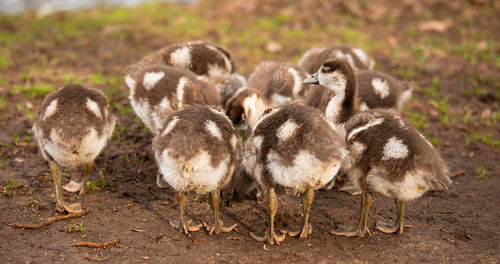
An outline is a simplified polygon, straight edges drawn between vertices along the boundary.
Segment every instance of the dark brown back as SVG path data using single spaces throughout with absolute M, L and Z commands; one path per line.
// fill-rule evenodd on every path
M 217 66 L 221 69 L 227 71 L 228 75 L 235 72 L 235 66 L 229 51 L 223 47 L 199 41 L 194 42 L 189 42 L 170 45 L 147 55 L 138 62 L 128 67 L 126 71 L 126 75 L 134 76 L 136 72 L 147 65 L 156 64 L 162 64 L 186 68 L 199 75 L 204 75 L 210 78 L 209 73 L 210 67 Z M 179 51 L 181 49 L 188 49 L 189 57 L 187 64 L 177 62 L 172 59 L 172 53 Z
M 365 102 L 369 109 L 376 108 L 392 108 L 399 111 L 398 102 L 400 99 L 402 93 L 411 88 L 409 85 L 386 74 L 378 71 L 369 71 L 363 70 L 357 72 L 356 76 L 358 87 L 358 95 L 360 102 Z M 389 92 L 385 94 L 385 91 L 378 91 L 375 86 L 387 87 Z
M 248 79 L 248 87 L 255 89 L 265 98 L 269 100 L 272 98 L 272 95 L 277 94 L 292 99 L 295 97 L 293 93 L 294 86 L 296 85 L 296 76 L 289 72 L 289 69 L 294 69 L 298 74 L 300 85 L 302 85 L 302 81 L 307 75 L 303 70 L 296 66 L 288 63 L 270 62 L 263 62 L 257 66 Z
M 361 60 L 357 54 L 352 50 L 357 48 L 346 44 L 341 45 L 334 45 L 328 46 L 321 48 L 316 48 L 316 50 L 308 54 L 304 54 L 305 57 L 300 61 L 300 67 L 304 69 L 307 73 L 311 74 L 316 72 L 321 66 L 325 62 L 329 60 L 336 59 L 346 59 L 351 58 L 352 61 L 349 61 L 355 69 L 364 69 L 368 70 L 370 67 L 370 63 L 366 63 Z
M 366 177 L 366 173 L 376 167 L 381 168 L 387 172 L 384 175 L 388 181 L 393 182 L 401 181 L 411 170 L 419 169 L 426 172 L 425 179 L 427 183 L 435 189 L 440 190 L 446 189 L 451 182 L 447 174 L 445 163 L 439 154 L 425 138 L 413 127 L 402 119 L 395 111 L 377 109 L 359 113 L 352 117 L 346 124 L 346 133 L 349 146 L 355 142 L 359 142 L 367 146 L 358 162 L 356 166 L 361 169 Z M 384 159 L 384 149 L 390 140 L 395 140 L 406 146 L 407 152 L 405 158 L 394 158 Z M 350 133 L 377 119 L 381 119 L 382 123 L 370 127 L 356 134 Z
M 173 109 L 177 109 L 178 101 L 177 92 L 177 88 L 182 78 L 186 78 L 187 80 L 186 86 L 184 86 L 183 95 L 183 105 L 200 104 L 218 105 L 219 101 L 217 93 L 211 84 L 197 79 L 197 76 L 188 70 L 172 66 L 158 65 L 144 67 L 139 73 L 137 81 L 135 85 L 135 90 L 132 94 L 133 99 L 137 101 L 146 100 L 151 106 L 158 105 L 166 97 L 171 103 Z M 147 73 L 164 73 L 163 77 L 150 89 L 144 86 L 144 78 Z
M 155 151 L 162 151 L 168 148 L 171 157 L 180 160 L 188 160 L 196 156 L 203 151 L 207 151 L 211 158 L 212 167 L 217 167 L 229 153 L 230 157 L 230 164 L 234 165 L 237 159 L 240 148 L 239 135 L 227 117 L 221 113 L 207 106 L 199 105 L 192 105 L 180 110 L 176 111 L 169 115 L 165 123 L 166 128 L 173 119 L 178 119 L 174 126 L 168 133 L 164 133 L 165 127 L 161 129 L 157 136 L 153 139 L 153 147 Z M 209 121 L 213 122 L 219 130 L 222 136 L 222 140 L 207 131 L 206 125 Z M 230 173 L 226 176 L 230 178 Z M 227 179 L 221 182 L 227 182 Z M 234 137 L 236 141 L 233 142 Z
M 78 141 L 88 134 L 88 129 L 92 127 L 97 130 L 98 136 L 102 135 L 106 123 L 109 123 L 112 116 L 108 111 L 108 104 L 106 98 L 100 91 L 83 87 L 78 85 L 69 85 L 49 94 L 44 100 L 35 122 L 39 126 L 46 137 L 50 135 L 51 129 L 56 129 L 61 132 L 59 135 L 63 140 L 73 140 Z M 49 115 L 45 116 L 48 107 L 57 99 L 57 106 L 53 112 Z M 98 108 L 97 114 L 88 107 L 88 102 L 95 102 Z

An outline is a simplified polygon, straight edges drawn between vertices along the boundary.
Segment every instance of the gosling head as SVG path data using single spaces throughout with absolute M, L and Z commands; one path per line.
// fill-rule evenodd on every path
M 325 62 L 316 73 L 305 79 L 303 82 L 307 84 L 319 84 L 328 88 L 332 90 L 337 93 L 343 93 L 348 85 L 353 84 L 354 80 L 354 72 L 352 68 L 347 61 L 338 59 Z

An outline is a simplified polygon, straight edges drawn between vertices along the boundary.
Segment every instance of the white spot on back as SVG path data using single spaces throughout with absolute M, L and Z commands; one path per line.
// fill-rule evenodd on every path
M 45 120 L 49 117 L 53 115 L 56 111 L 57 109 L 58 99 L 54 99 L 54 100 L 50 102 L 50 103 L 45 110 L 43 117 L 43 120 Z
M 166 135 L 172 131 L 178 121 L 178 116 L 174 116 L 172 119 L 167 125 L 165 129 L 162 134 L 162 136 Z
M 356 128 L 352 130 L 351 131 L 348 136 L 347 139 L 348 141 L 352 139 L 355 136 L 363 131 L 368 129 L 371 127 L 381 124 L 384 120 L 383 118 L 379 118 L 374 120 L 373 120 L 362 126 Z
M 185 47 L 179 48 L 173 51 L 170 56 L 170 60 L 173 65 L 186 68 L 189 68 L 191 64 L 191 52 L 190 47 L 186 46 Z
M 299 126 L 294 122 L 292 120 L 288 119 L 287 121 L 280 126 L 277 130 L 277 135 L 278 139 L 282 142 L 286 140 L 291 137 Z
M 352 52 L 356 55 L 361 62 L 367 66 L 369 66 L 369 60 L 367 54 L 362 50 L 358 48 L 352 48 Z
M 151 89 L 155 86 L 157 82 L 161 80 L 165 74 L 164 72 L 148 72 L 144 74 L 143 80 L 143 84 L 146 90 L 150 90 Z
M 409 151 L 407 146 L 404 144 L 402 140 L 397 138 L 394 136 L 392 136 L 385 145 L 383 151 L 384 157 L 383 155 L 382 160 L 397 159 L 405 158 L 408 154 Z
M 341 52 L 343 51 L 338 50 L 334 50 L 333 52 L 332 50 L 332 55 L 336 58 L 340 59 L 344 59 L 355 69 L 357 68 L 353 59 L 351 55 L 352 54 L 346 53 Z
M 369 109 L 368 105 L 364 102 L 360 102 L 360 107 L 359 105 L 360 111 L 364 111 L 369 110 Z
M 389 94 L 390 93 L 389 86 L 387 82 L 387 80 L 385 80 L 378 78 L 374 78 L 373 80 L 372 78 L 371 84 L 374 90 L 381 98 L 382 99 L 386 98 Z
M 206 123 L 205 127 L 212 135 L 216 137 L 220 140 L 222 141 L 223 139 L 222 133 L 221 132 L 217 125 L 214 121 L 210 120 L 209 119 Z
M 183 106 L 184 89 L 185 85 L 190 81 L 185 77 L 181 77 L 183 78 L 180 78 L 176 89 L 177 103 L 177 109 L 181 109 Z
M 87 96 L 87 101 L 86 105 L 87 107 L 96 117 L 101 118 L 102 118 L 102 115 L 99 107 L 97 103 L 89 98 Z
M 403 105 L 407 103 L 410 98 L 412 94 L 412 89 L 410 88 L 401 93 L 399 99 L 397 103 L 397 110 L 399 111 L 403 106 Z
M 160 103 L 159 106 L 164 109 L 167 110 L 173 110 L 171 106 L 171 103 L 169 99 L 167 98 L 169 97 L 164 97 Z

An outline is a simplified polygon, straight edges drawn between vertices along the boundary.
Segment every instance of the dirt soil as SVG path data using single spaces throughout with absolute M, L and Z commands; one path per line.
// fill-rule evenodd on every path
M 498 263 L 500 259 L 500 173 L 499 78 L 499 7 L 496 1 L 468 1 L 462 5 L 434 0 L 420 1 L 416 4 L 404 1 L 370 1 L 371 5 L 349 1 L 305 1 L 277 1 L 271 5 L 263 1 L 206 1 L 193 6 L 153 5 L 182 11 L 164 19 L 162 26 L 173 22 L 185 23 L 183 17 L 189 11 L 208 23 L 225 19 L 236 29 L 226 38 L 218 31 L 188 32 L 175 38 L 137 32 L 122 25 L 125 33 L 116 38 L 114 26 L 107 26 L 60 41 L 51 42 L 42 35 L 57 31 L 57 26 L 46 25 L 44 34 L 36 34 L 38 40 L 11 44 L 1 50 L 9 50 L 12 64 L 0 69 L 7 80 L 1 84 L 0 145 L 0 263 L 216 263 L 276 262 L 323 263 L 425 263 Z M 183 235 L 170 227 L 169 220 L 179 218 L 174 190 L 157 188 L 156 182 L 157 168 L 151 151 L 151 135 L 128 107 L 127 90 L 121 78 L 115 91 L 108 94 L 119 120 L 114 137 L 96 161 L 96 169 L 91 178 L 95 184 L 101 175 L 105 182 L 82 196 L 64 192 L 66 201 L 79 202 L 91 212 L 81 217 L 59 221 L 39 229 L 15 229 L 8 224 L 36 224 L 56 215 L 53 186 L 47 164 L 42 158 L 30 131 L 33 118 L 44 96 L 29 96 L 29 92 L 12 93 L 17 85 L 40 81 L 63 85 L 64 76 L 52 73 L 60 69 L 70 69 L 77 76 L 88 76 L 93 72 L 119 77 L 127 64 L 135 62 L 148 52 L 174 42 L 200 38 L 227 45 L 234 55 L 240 71 L 246 77 L 260 60 L 271 59 L 296 62 L 304 50 L 313 46 L 350 41 L 368 48 L 379 69 L 416 84 L 414 96 L 402 114 L 408 119 L 425 122 L 419 129 L 426 132 L 445 159 L 453 176 L 453 190 L 448 193 L 430 192 L 419 199 L 406 203 L 405 222 L 412 226 L 399 235 L 381 233 L 374 229 L 374 221 L 395 219 L 396 210 L 393 200 L 375 194 L 368 222 L 372 234 L 362 238 L 337 237 L 329 233 L 339 225 L 354 226 L 358 221 L 360 197 L 337 191 L 342 182 L 329 191 L 317 191 L 311 214 L 313 233 L 306 239 L 288 237 L 279 245 L 267 245 L 255 241 L 248 235 L 249 231 L 263 230 L 267 223 L 265 202 L 250 199 L 222 207 L 222 218 L 226 224 L 239 224 L 233 232 L 210 236 L 204 231 Z M 248 51 L 253 44 L 243 43 L 238 37 L 259 18 L 279 13 L 292 17 L 279 27 L 304 32 L 303 41 L 288 41 L 285 36 L 267 43 L 256 44 L 257 49 Z M 301 224 L 302 210 L 299 197 L 279 191 L 279 206 L 276 220 L 277 228 Z M 190 217 L 212 223 L 213 217 L 206 197 L 192 196 L 187 208 Z M 1 18 L 2 34 L 19 32 L 24 35 L 28 22 L 43 23 L 31 13 L 12 19 Z M 334 28 L 338 22 L 348 29 L 350 25 L 362 34 L 322 37 L 307 41 L 308 35 L 320 34 L 325 23 Z M 453 46 L 473 43 L 473 52 L 487 49 L 491 52 L 473 61 Z M 99 249 L 72 246 L 83 241 L 100 243 L 119 239 L 119 244 Z M 422 39 L 439 40 L 449 48 L 437 48 L 425 41 L 422 51 L 411 44 Z M 51 74 L 43 69 L 29 75 L 24 74 L 44 57 Z M 82 169 L 68 169 L 62 184 L 81 177 Z M 71 14 L 50 15 L 52 22 L 71 19 Z M 91 86 L 106 90 L 108 83 L 97 83 Z M 272 40 L 273 28 L 261 33 Z M 438 24 L 422 24 L 421 21 L 433 21 Z M 368 47 L 373 40 L 381 44 Z M 466 34 L 483 31 L 479 36 Z M 475 94 L 476 85 L 482 89 Z

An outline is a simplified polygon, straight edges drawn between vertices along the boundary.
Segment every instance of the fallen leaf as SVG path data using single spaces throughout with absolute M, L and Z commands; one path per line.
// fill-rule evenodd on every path
M 276 53 L 281 51 L 282 50 L 282 46 L 279 43 L 272 41 L 268 42 L 267 42 L 265 47 L 266 51 L 267 51 L 271 53 Z
M 427 31 L 434 31 L 440 33 L 441 33 L 449 29 L 452 25 L 452 24 L 451 20 L 437 21 L 439 20 L 435 20 L 431 21 L 427 21 L 419 23 L 418 26 L 419 30 L 424 32 Z

